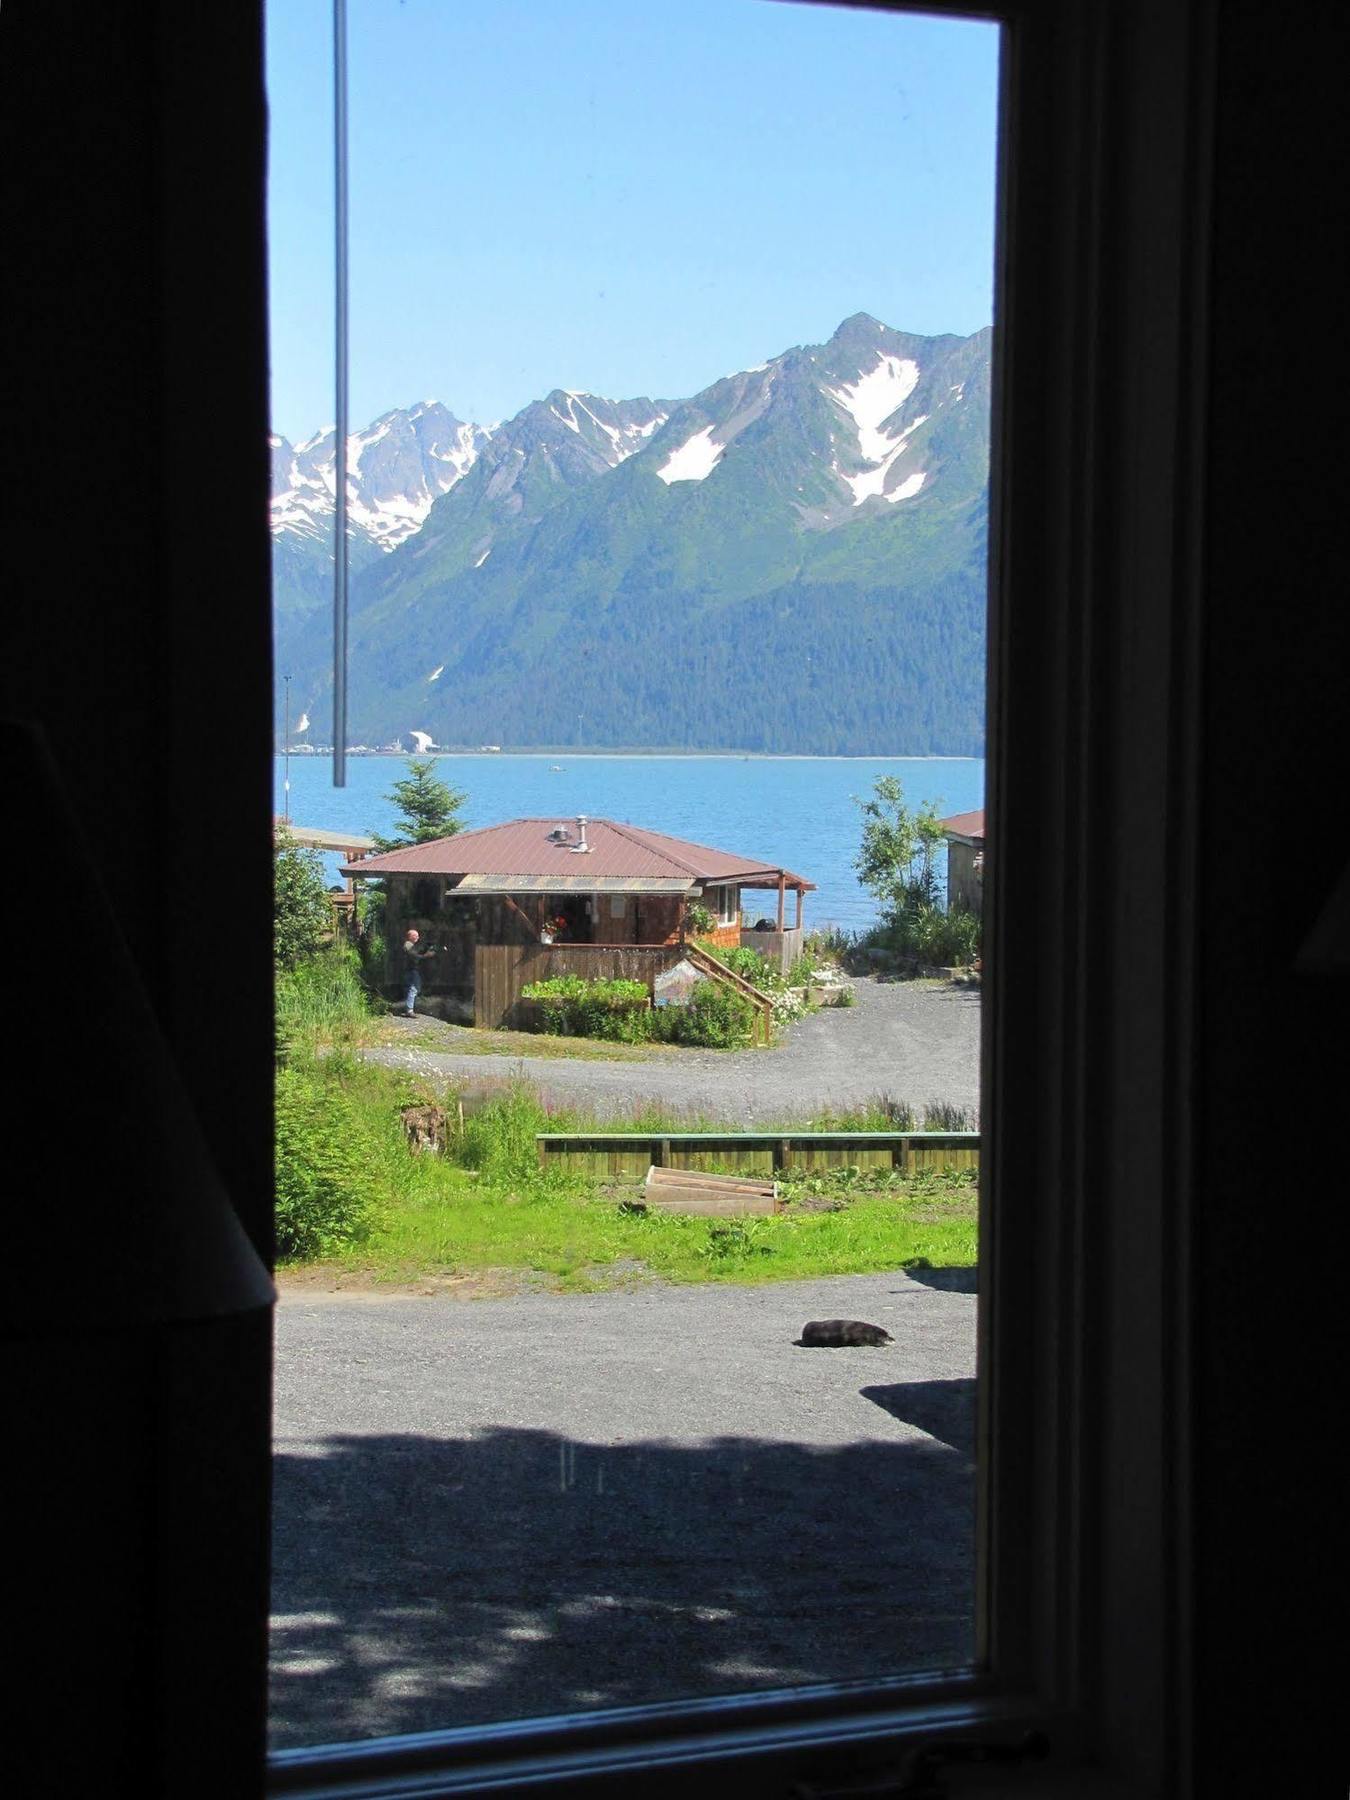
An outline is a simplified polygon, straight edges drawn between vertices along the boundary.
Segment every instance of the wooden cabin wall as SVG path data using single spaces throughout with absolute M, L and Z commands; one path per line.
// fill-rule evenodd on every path
M 417 903 L 432 896 L 418 891 L 429 878 L 388 878 L 385 914 L 385 986 L 395 997 L 404 991 L 406 976 L 402 947 L 409 927 L 417 928 L 422 947 L 437 950 L 433 960 L 423 964 L 422 992 L 428 1001 L 448 1003 L 450 1016 L 467 1018 L 473 1002 L 475 972 L 473 959 L 479 932 L 470 912 L 467 922 L 460 922 L 467 910 L 460 904 L 446 905 L 442 881 L 435 882 L 437 906 L 423 909 Z

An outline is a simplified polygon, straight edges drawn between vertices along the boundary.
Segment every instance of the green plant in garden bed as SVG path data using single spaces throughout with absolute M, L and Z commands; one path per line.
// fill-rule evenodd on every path
M 633 1043 L 652 1036 L 643 1016 L 650 1010 L 650 997 L 645 982 L 623 979 L 589 979 L 569 974 L 527 984 L 522 990 L 522 997 L 537 1004 L 546 1029 L 557 1034 L 604 1038 Z
M 736 991 L 712 981 L 696 983 L 688 1003 L 679 1007 L 652 1008 L 646 985 L 639 981 L 559 976 L 529 984 L 522 989 L 522 997 L 538 1006 L 545 1028 L 554 1032 L 633 1043 L 664 1042 L 719 1048 L 737 1047 L 750 1042 L 755 1014 L 753 1004 Z

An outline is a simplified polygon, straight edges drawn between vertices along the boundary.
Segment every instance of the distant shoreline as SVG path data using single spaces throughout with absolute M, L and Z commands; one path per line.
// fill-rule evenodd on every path
M 887 751 L 846 755 L 823 753 L 776 753 L 721 750 L 579 749 L 483 749 L 437 749 L 424 753 L 432 759 L 451 758 L 479 758 L 488 760 L 560 758 L 628 760 L 636 758 L 671 760 L 812 761 L 868 761 L 976 762 L 985 760 L 983 756 L 910 753 Z M 347 750 L 347 758 L 404 760 L 420 754 L 416 751 L 372 750 Z M 332 760 L 332 752 L 292 747 L 290 757 L 305 760 Z M 283 760 L 287 752 L 279 748 L 274 753 L 276 760 Z

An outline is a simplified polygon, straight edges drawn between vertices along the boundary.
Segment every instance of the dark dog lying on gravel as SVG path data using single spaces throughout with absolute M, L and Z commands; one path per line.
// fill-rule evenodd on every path
M 893 1342 L 891 1335 L 880 1327 L 860 1320 L 813 1320 L 804 1325 L 801 1337 L 795 1341 L 799 1346 L 809 1347 L 880 1346 Z

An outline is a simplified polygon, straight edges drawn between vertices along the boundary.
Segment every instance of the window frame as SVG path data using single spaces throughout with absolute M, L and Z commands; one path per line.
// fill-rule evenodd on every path
M 715 903 L 710 907 L 717 925 L 722 926 L 734 925 L 739 915 L 739 887 L 732 884 L 715 884 L 705 889 L 705 900 L 713 901 L 715 896 Z
M 1209 0 L 1019 0 L 978 14 L 1004 25 L 993 451 L 985 917 L 988 1003 L 982 1065 L 986 1112 L 979 1305 L 979 1668 L 969 1672 L 889 1678 L 277 1753 L 268 1762 L 273 1794 L 428 1796 L 490 1785 L 514 1792 L 612 1787 L 640 1776 L 651 1791 L 685 1789 L 691 1774 L 766 1793 L 891 1763 L 931 1737 L 1005 1743 L 1038 1728 L 1051 1745 L 1042 1771 L 1019 1770 L 1017 1792 L 1156 1793 L 1189 1786 L 1190 1302 L 1190 1079 L 1202 920 L 1194 858 L 1199 718 L 1203 429 L 1214 17 Z M 1025 1155 L 1026 1119 L 1036 1120 L 1037 1157 Z M 922 11 L 972 16 L 939 0 Z

